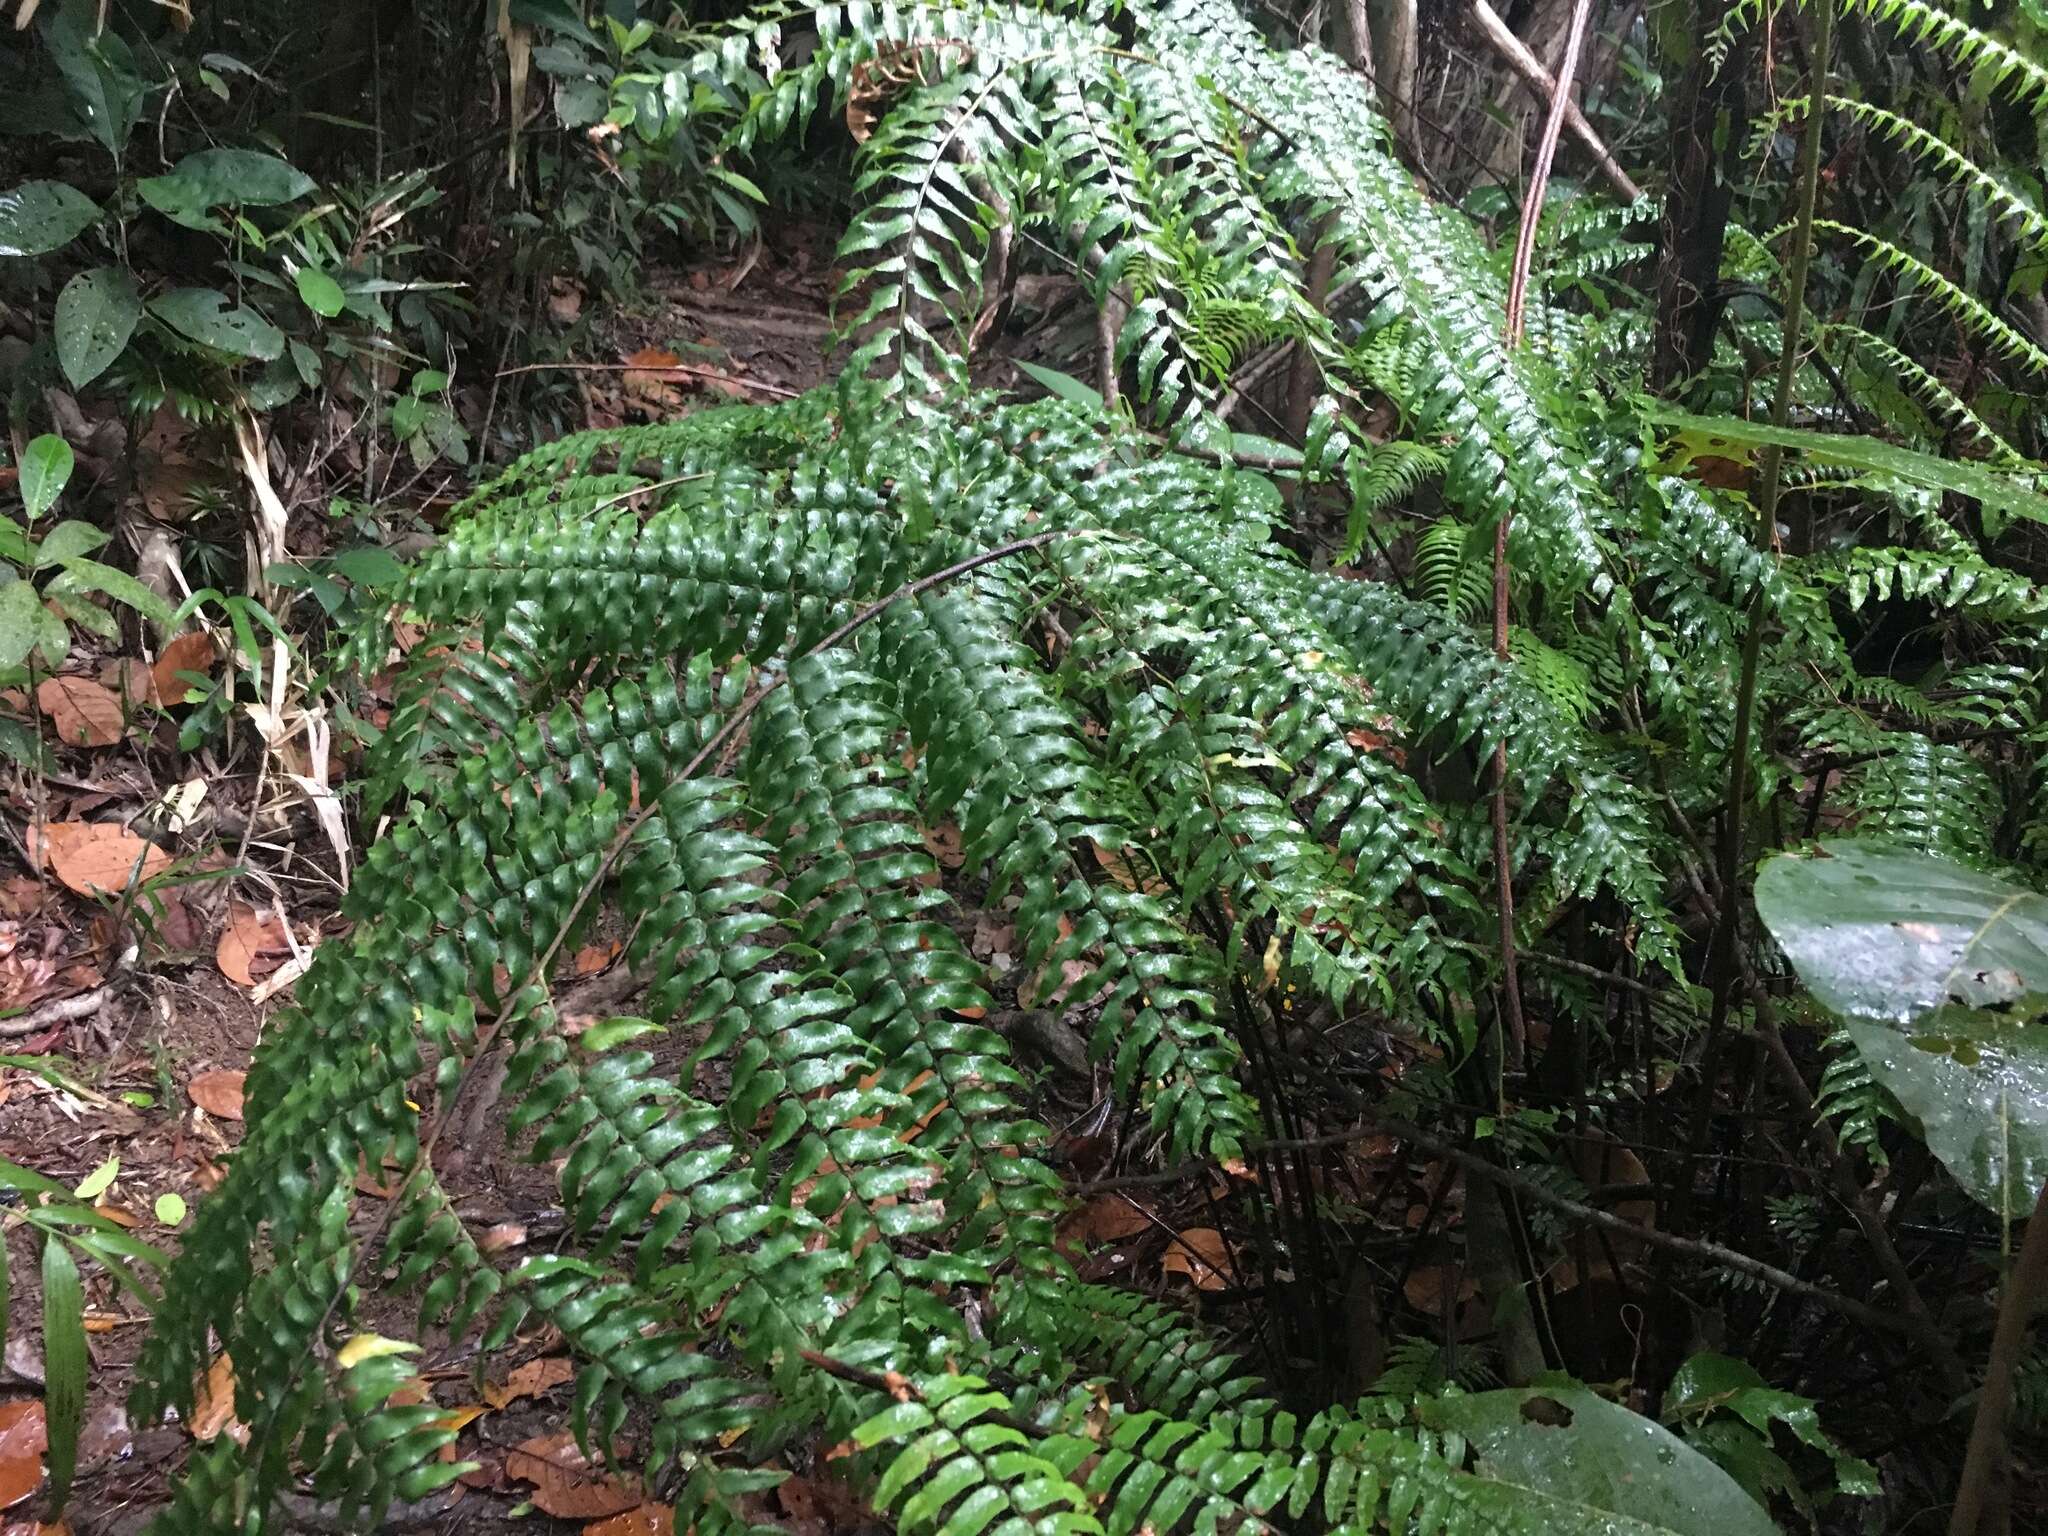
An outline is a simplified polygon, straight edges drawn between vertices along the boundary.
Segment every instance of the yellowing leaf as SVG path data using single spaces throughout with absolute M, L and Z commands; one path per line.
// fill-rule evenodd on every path
M 356 1334 L 346 1341 L 337 1354 L 338 1363 L 346 1370 L 366 1361 L 401 1354 L 418 1352 L 419 1345 L 374 1334 Z

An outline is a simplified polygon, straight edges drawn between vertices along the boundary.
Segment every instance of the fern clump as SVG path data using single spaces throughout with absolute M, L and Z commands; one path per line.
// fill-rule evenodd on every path
M 1774 792 L 1788 751 L 1848 770 L 1853 812 L 1888 834 L 1989 864 L 2029 848 L 2006 785 L 1950 727 L 1972 719 L 2039 734 L 2038 592 L 1942 520 L 1921 454 L 1852 462 L 1858 490 L 1898 506 L 1898 544 L 1781 556 L 1741 495 L 1702 485 L 1641 414 L 1567 382 L 1609 366 L 1610 333 L 1537 305 L 1524 350 L 1504 344 L 1498 267 L 1466 218 L 1427 199 L 1388 148 L 1366 83 L 1315 48 L 1282 52 L 1219 0 L 1150 0 L 1128 8 L 837 4 L 806 12 L 817 46 L 782 70 L 767 11 L 705 44 L 698 80 L 741 100 L 727 148 L 740 154 L 860 95 L 869 113 L 842 265 L 846 375 L 798 401 L 571 436 L 532 452 L 470 496 L 399 596 L 428 638 L 410 652 L 368 791 L 389 822 L 349 894 L 350 934 L 323 949 L 248 1077 L 249 1136 L 192 1230 L 144 1359 L 139 1409 L 183 1408 L 216 1347 L 232 1355 L 249 1443 L 201 1450 L 159 1529 L 263 1531 L 295 1479 L 359 1529 L 456 1478 L 442 1419 L 406 1402 L 406 1356 L 346 1350 L 373 1286 L 415 1293 L 422 1335 L 500 1347 L 523 1325 L 551 1324 L 578 1360 L 574 1428 L 592 1446 L 633 1425 L 654 1486 L 701 1528 L 736 1523 L 763 1452 L 801 1434 L 851 1446 L 904 1531 L 1261 1529 L 1554 1530 L 1556 1500 L 1489 1471 L 1445 1405 L 1284 1403 L 1196 1319 L 1075 1278 L 1055 1231 L 1070 1198 L 1006 1017 L 1061 1000 L 1147 1152 L 1285 1182 L 1261 1148 L 1297 1132 L 1275 1089 L 1324 1066 L 1322 1025 L 1359 1018 L 1454 1059 L 1402 1088 L 1422 1100 L 1486 1061 L 1472 1044 L 1501 976 L 1498 892 L 1515 897 L 1508 939 L 1596 934 L 1631 974 L 1578 965 L 1683 1014 L 1700 961 L 1696 825 L 1716 813 L 1746 639 L 1782 734 L 1755 754 Z M 972 355 L 1020 229 L 1068 260 L 1113 325 L 1105 371 L 1132 413 L 970 392 Z M 1287 341 L 1317 382 L 1288 496 L 1336 498 L 1351 557 L 1322 569 L 1282 537 L 1283 487 L 1243 464 L 1220 407 L 1248 353 Z M 555 1254 L 484 1253 L 440 1182 L 443 1138 L 486 1123 L 556 1173 L 569 1231 Z M 1844 627 L 1896 593 L 1997 633 L 1991 661 L 1915 682 L 1867 674 Z M 1603 1053 L 1610 1016 L 1588 989 L 1555 990 L 1556 1039 L 1582 1042 L 1574 1110 L 1610 1103 L 1652 1067 Z M 565 957 L 597 935 L 619 938 L 633 1000 L 580 1032 Z M 963 887 L 1015 925 L 1013 980 L 1000 983 L 962 937 Z M 1824 1096 L 1854 1145 L 1873 1146 L 1891 1107 L 1839 1069 Z M 1635 210 L 1554 230 L 1600 273 Z M 1391 1381 L 1418 1398 L 1460 1375 L 1407 1348 Z M 2025 508 L 2008 447 L 1964 486 Z M 1306 252 L 1321 248 L 1350 312 L 1312 297 Z M 963 878 L 947 879 L 925 834 L 957 829 Z M 1498 760 L 1504 871 L 1480 780 Z M 365 1209 L 362 1167 L 392 1169 L 393 1198 Z M 1390 442 L 1365 430 L 1367 396 L 1399 423 Z M 1811 496 L 1842 493 L 1815 452 Z M 1372 1096 L 1331 1072 L 1349 1110 Z

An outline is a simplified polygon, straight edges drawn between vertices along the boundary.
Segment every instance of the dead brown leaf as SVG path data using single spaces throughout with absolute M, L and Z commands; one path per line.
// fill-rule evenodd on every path
M 216 1070 L 198 1074 L 188 1083 L 188 1094 L 196 1105 L 217 1118 L 240 1121 L 244 1114 L 243 1092 L 246 1073 L 238 1070 Z
M 556 1387 L 571 1382 L 575 1374 L 573 1363 L 565 1356 L 548 1356 L 529 1361 L 514 1369 L 502 1385 L 486 1385 L 482 1392 L 483 1401 L 495 1409 L 502 1409 L 511 1403 L 524 1398 L 541 1396 Z
M 644 404 L 662 408 L 672 407 L 681 402 L 681 392 L 677 387 L 686 376 L 676 371 L 682 359 L 676 354 L 661 348 L 646 347 L 628 355 L 625 361 L 629 366 L 623 374 L 622 388 L 625 395 Z
M 116 823 L 56 822 L 42 828 L 41 846 L 50 868 L 69 889 L 81 895 L 121 895 L 128 887 L 132 876 L 138 885 L 162 873 L 172 863 L 171 856 Z
M 609 1473 L 583 1455 L 570 1431 L 529 1438 L 506 1457 L 507 1477 L 534 1485 L 533 1504 L 546 1514 L 565 1519 L 595 1520 L 640 1508 L 643 1497 L 637 1478 Z
M 43 1455 L 47 1447 L 47 1432 L 43 1403 L 36 1399 L 18 1399 L 0 1405 L 0 1509 L 20 1502 L 34 1492 L 43 1479 Z
M 1476 1297 L 1478 1289 L 1476 1281 L 1457 1262 L 1418 1266 L 1410 1272 L 1403 1286 L 1404 1294 L 1411 1305 L 1418 1311 L 1433 1318 L 1441 1317 L 1447 1295 L 1454 1296 L 1456 1302 L 1462 1303 Z
M 1135 892 L 1142 889 L 1146 894 L 1157 895 L 1167 890 L 1165 882 L 1152 873 L 1139 873 L 1140 861 L 1136 851 L 1127 847 L 1121 851 L 1113 851 L 1091 841 L 1091 846 L 1097 863 L 1112 880 L 1126 890 Z
M 292 953 L 291 945 L 282 922 L 272 910 L 261 910 L 240 901 L 233 901 L 216 949 L 216 962 L 223 975 L 242 987 L 254 987 L 260 978 L 276 970 Z
M 165 645 L 150 671 L 158 701 L 166 705 L 187 703 L 195 688 L 182 674 L 210 676 L 216 653 L 212 637 L 202 631 L 189 631 L 175 637 Z
M 99 682 L 79 676 L 47 677 L 36 689 L 38 707 L 50 720 L 60 742 L 75 746 L 102 747 L 117 744 L 125 733 L 126 722 L 120 698 Z
M 1154 1230 L 1154 1220 L 1141 1205 L 1112 1192 L 1095 1196 L 1060 1222 L 1059 1236 L 1071 1245 L 1113 1243 Z
M 124 710 L 131 712 L 143 705 L 154 704 L 158 698 L 150 668 L 138 659 L 129 656 L 108 661 L 100 669 L 97 680 L 119 700 Z
M 1186 1275 L 1198 1289 L 1208 1291 L 1226 1289 L 1230 1284 L 1233 1267 L 1226 1243 L 1220 1232 L 1209 1228 L 1197 1228 L 1181 1232 L 1167 1247 L 1161 1258 L 1162 1272 Z
M 232 1360 L 225 1352 L 213 1361 L 204 1377 L 195 1385 L 193 1414 L 188 1427 L 195 1440 L 201 1443 L 210 1443 L 225 1433 L 238 1444 L 246 1444 L 249 1431 L 235 1416 L 235 1380 Z
M 674 1514 L 671 1506 L 655 1503 L 645 1503 L 636 1508 L 586 1525 L 581 1536 L 674 1536 Z

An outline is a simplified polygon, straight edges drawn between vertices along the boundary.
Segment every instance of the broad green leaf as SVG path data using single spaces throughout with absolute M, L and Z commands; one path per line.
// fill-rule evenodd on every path
M 1858 1495 L 1876 1495 L 1880 1490 L 1874 1469 L 1859 1459 L 1845 1455 L 1822 1429 L 1814 1400 L 1774 1388 L 1747 1362 L 1717 1353 L 1705 1352 L 1690 1357 L 1675 1375 L 1666 1396 L 1665 1416 L 1668 1421 L 1703 1420 L 1719 1411 L 1735 1415 L 1760 1436 L 1767 1449 L 1774 1424 L 1783 1424 L 1800 1442 L 1827 1455 L 1834 1462 L 1839 1490 Z
M 1069 375 L 1022 360 L 1015 360 L 1015 366 L 1055 396 L 1066 401 L 1099 410 L 1103 407 L 1103 398 L 1100 392 Z
M 323 318 L 333 318 L 341 314 L 346 304 L 346 296 L 338 283 L 324 270 L 309 265 L 300 267 L 295 276 L 295 282 L 300 298 L 313 313 Z
M 1558 1530 L 1597 1531 L 1606 1536 L 1779 1536 L 1773 1521 L 1725 1471 L 1663 1427 L 1574 1383 L 1504 1390 L 1429 1400 L 1421 1408 L 1430 1425 L 1463 1435 L 1476 1453 L 1478 1477 L 1531 1491 L 1560 1505 L 1551 1527 Z
M 99 592 L 133 609 L 156 624 L 169 625 L 174 609 L 162 596 L 128 573 L 94 560 L 74 557 L 66 561 L 63 574 L 50 584 L 51 591 L 69 590 Z
M 59 565 L 71 559 L 85 555 L 107 543 L 108 535 L 93 525 L 79 520 L 66 520 L 54 526 L 37 547 L 35 562 L 38 569 Z
M 44 514 L 56 501 L 68 482 L 74 467 L 74 452 L 63 438 L 52 434 L 43 434 L 30 441 L 23 453 L 19 468 L 19 488 L 30 523 Z
M 98 206 L 67 183 L 53 181 L 32 181 L 0 194 L 0 257 L 25 257 L 42 255 L 68 244 L 100 215 Z
M 1920 1121 L 1928 1147 L 1971 1196 L 2009 1220 L 2025 1217 L 2048 1172 L 2048 897 L 1943 859 L 1856 841 L 1830 842 L 1811 855 L 1780 855 L 1764 867 L 1756 886 L 1757 910 L 1813 995 L 1845 1020 L 1847 1032 L 1872 1076 Z
M 142 313 L 142 302 L 133 278 L 123 268 L 107 266 L 80 273 L 67 283 L 56 302 L 54 317 L 55 344 L 61 368 L 74 387 L 83 388 L 106 370 L 124 350 Z
M 42 1260 L 42 1293 L 45 1381 L 45 1406 L 48 1438 L 47 1465 L 52 1519 L 62 1512 L 75 1470 L 78 1441 L 82 1426 L 88 1364 L 84 1326 L 84 1299 L 78 1268 L 65 1242 L 53 1236 L 45 1239 Z
M 156 1197 L 153 1208 L 157 1221 L 168 1227 L 177 1227 L 183 1223 L 188 1213 L 187 1203 L 183 1197 L 175 1192 L 166 1192 Z
M 120 1162 L 118 1154 L 107 1158 L 80 1182 L 73 1191 L 75 1197 L 82 1201 L 95 1202 L 110 1189 L 119 1174 Z
M 169 174 L 142 180 L 136 188 L 144 200 L 173 221 L 198 230 L 218 228 L 217 223 L 206 216 L 207 210 L 222 206 L 270 206 L 295 200 L 315 189 L 313 180 L 281 158 L 257 150 L 225 148 L 199 151 L 185 157 Z
M 0 667 L 15 667 L 25 660 L 40 634 L 41 602 L 33 585 L 25 580 L 17 579 L 0 588 Z
M 225 293 L 209 288 L 187 288 L 172 291 L 150 302 L 149 311 L 186 338 L 228 353 L 260 361 L 269 361 L 282 355 L 285 337 L 264 317 L 253 309 L 233 305 Z
M 1976 463 L 1936 457 L 1866 436 L 1833 434 L 1723 416 L 1702 416 L 1652 403 L 1644 411 L 1647 420 L 1703 437 L 1740 445 L 1774 445 L 1800 451 L 1813 460 L 1888 475 L 1928 488 L 1966 495 L 1993 509 L 2048 523 L 2048 498 L 2021 478 L 2004 476 Z

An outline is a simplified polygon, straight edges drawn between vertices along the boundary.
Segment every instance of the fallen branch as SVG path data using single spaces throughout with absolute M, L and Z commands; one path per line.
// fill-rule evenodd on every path
M 1482 35 L 1499 52 L 1536 96 L 1547 105 L 1556 90 L 1555 82 L 1542 64 L 1486 0 L 1472 0 L 1471 11 Z M 1620 196 L 1632 203 L 1644 195 L 1611 154 L 1579 107 L 1567 99 L 1565 106 L 1565 122 L 1592 157 L 1600 172 Z
M 110 988 L 103 986 L 92 990 L 46 1004 L 27 1013 L 0 1020 L 0 1036 L 12 1038 L 33 1034 L 56 1025 L 75 1022 L 92 1016 L 100 1010 L 109 996 Z

